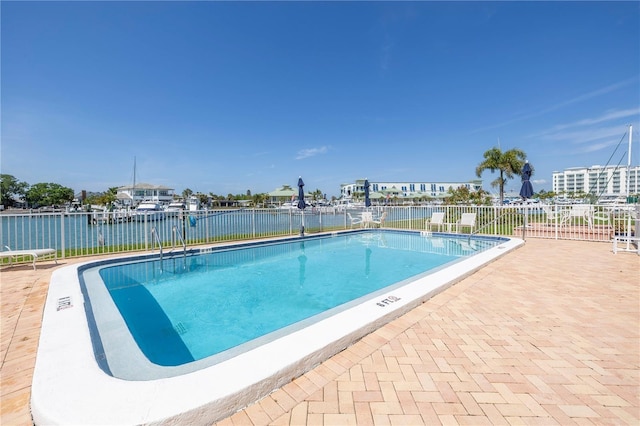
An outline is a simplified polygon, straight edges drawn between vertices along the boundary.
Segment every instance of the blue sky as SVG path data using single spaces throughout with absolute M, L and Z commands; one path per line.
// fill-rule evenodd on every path
M 309 192 L 318 189 L 330 196 L 339 194 L 339 185 L 364 178 L 374 181 L 467 181 L 475 178 L 475 169 L 489 148 L 522 148 L 535 168 L 534 189 L 551 189 L 551 172 L 571 167 L 605 165 L 621 140 L 625 140 L 610 162 L 626 164 L 627 125 L 634 125 L 633 164 L 638 164 L 640 117 L 640 2 L 29 2 L 1 1 L 1 171 L 27 183 L 54 182 L 79 190 L 99 191 L 132 183 L 135 157 L 138 181 L 221 195 L 268 192 L 284 184 L 295 185 L 301 175 Z M 486 190 L 497 176 L 487 171 L 482 176 Z M 506 188 L 520 189 L 517 177 Z

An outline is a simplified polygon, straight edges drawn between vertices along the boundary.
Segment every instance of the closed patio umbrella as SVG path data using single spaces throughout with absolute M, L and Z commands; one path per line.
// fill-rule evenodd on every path
M 370 195 L 369 188 L 370 187 L 368 179 L 365 179 L 364 186 L 365 203 L 365 207 L 370 207 L 371 205 Z
M 533 189 L 532 185 L 530 181 L 532 170 L 530 165 L 528 161 L 526 161 L 523 167 L 522 172 L 522 186 L 519 195 L 525 200 L 531 198 L 533 195 Z M 528 225 L 528 207 L 526 204 L 524 207 L 524 215 L 523 236 L 523 240 L 527 239 L 526 238 L 526 229 Z
M 530 179 L 532 172 L 531 166 L 528 161 L 523 165 L 522 176 L 522 186 L 519 194 L 524 200 L 531 198 L 533 195 L 533 188 Z
M 302 212 L 302 217 L 300 235 L 304 237 L 304 210 L 306 206 L 306 204 L 304 200 L 305 195 L 304 194 L 304 183 L 301 177 L 299 177 L 298 184 L 298 202 L 297 206 Z

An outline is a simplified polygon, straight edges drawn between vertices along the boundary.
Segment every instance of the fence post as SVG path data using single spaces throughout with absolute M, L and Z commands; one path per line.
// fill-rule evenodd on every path
M 255 240 L 256 236 L 256 209 L 255 207 L 251 209 L 251 235 Z
M 144 222 L 143 220 L 144 225 L 143 227 L 144 231 L 144 235 L 145 251 L 148 251 L 148 237 L 149 233 L 148 224 L 147 220 L 148 216 L 147 214 L 144 214 Z
M 626 230 L 626 250 L 628 251 L 630 250 L 631 242 L 631 230 L 632 218 L 634 211 L 634 210 L 631 206 L 631 204 L 627 204 L 628 208 L 627 213 L 628 218 L 627 219 L 627 224 L 625 224 Z M 627 197 L 627 203 L 629 203 L 629 197 Z M 636 222 L 636 231 L 637 229 L 637 220 Z M 633 235 L 636 236 L 638 235 Z M 639 244 L 640 246 L 640 241 Z
M 559 221 L 561 220 L 560 215 L 560 213 L 557 202 L 553 207 L 554 211 L 554 217 L 556 218 L 554 222 L 555 239 L 558 240 L 559 232 L 558 234 L 559 228 Z
M 523 230 L 522 235 L 523 233 L 523 238 L 522 236 L 523 241 L 526 241 L 526 229 L 528 222 L 528 205 L 525 201 L 523 213 L 524 212 Z
M 61 214 L 60 212 L 61 222 L 61 258 L 65 260 L 65 245 L 66 247 L 65 240 L 65 215 L 63 211 Z
M 409 209 L 409 229 L 413 229 L 413 225 L 412 221 L 413 213 L 412 215 L 413 210 L 413 206 L 410 206 Z
M 213 239 L 210 233 L 209 217 L 206 216 L 211 216 L 212 218 L 215 213 L 215 209 L 211 215 L 207 214 L 202 218 L 204 220 L 205 226 L 205 242 L 207 243 Z

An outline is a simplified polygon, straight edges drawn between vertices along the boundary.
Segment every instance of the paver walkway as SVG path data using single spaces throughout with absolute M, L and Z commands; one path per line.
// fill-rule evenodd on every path
M 529 239 L 525 246 L 496 261 L 375 332 L 255 404 L 221 421 L 217 425 L 306 425 L 540 424 L 549 425 L 591 424 L 640 425 L 640 256 L 628 253 L 611 254 L 611 244 L 587 242 Z M 43 305 L 50 274 L 58 265 L 42 261 L 35 272 L 27 265 L 0 270 L 2 306 L 2 332 L 0 347 L 1 425 L 30 425 L 29 395 Z M 65 265 L 81 259 L 59 261 Z

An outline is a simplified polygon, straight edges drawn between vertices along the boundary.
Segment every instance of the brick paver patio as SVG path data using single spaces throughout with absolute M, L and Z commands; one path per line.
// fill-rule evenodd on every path
M 375 332 L 260 401 L 217 424 L 222 425 L 353 425 L 558 424 L 640 424 L 640 257 L 630 253 L 611 254 L 611 244 L 587 242 L 529 239 L 525 246 L 496 261 Z M 43 306 L 51 272 L 58 267 L 87 259 L 66 259 L 57 264 L 42 261 L 34 272 L 29 265 L 6 267 L 0 271 L 2 324 L 0 345 L 1 425 L 30 425 L 29 396 Z

